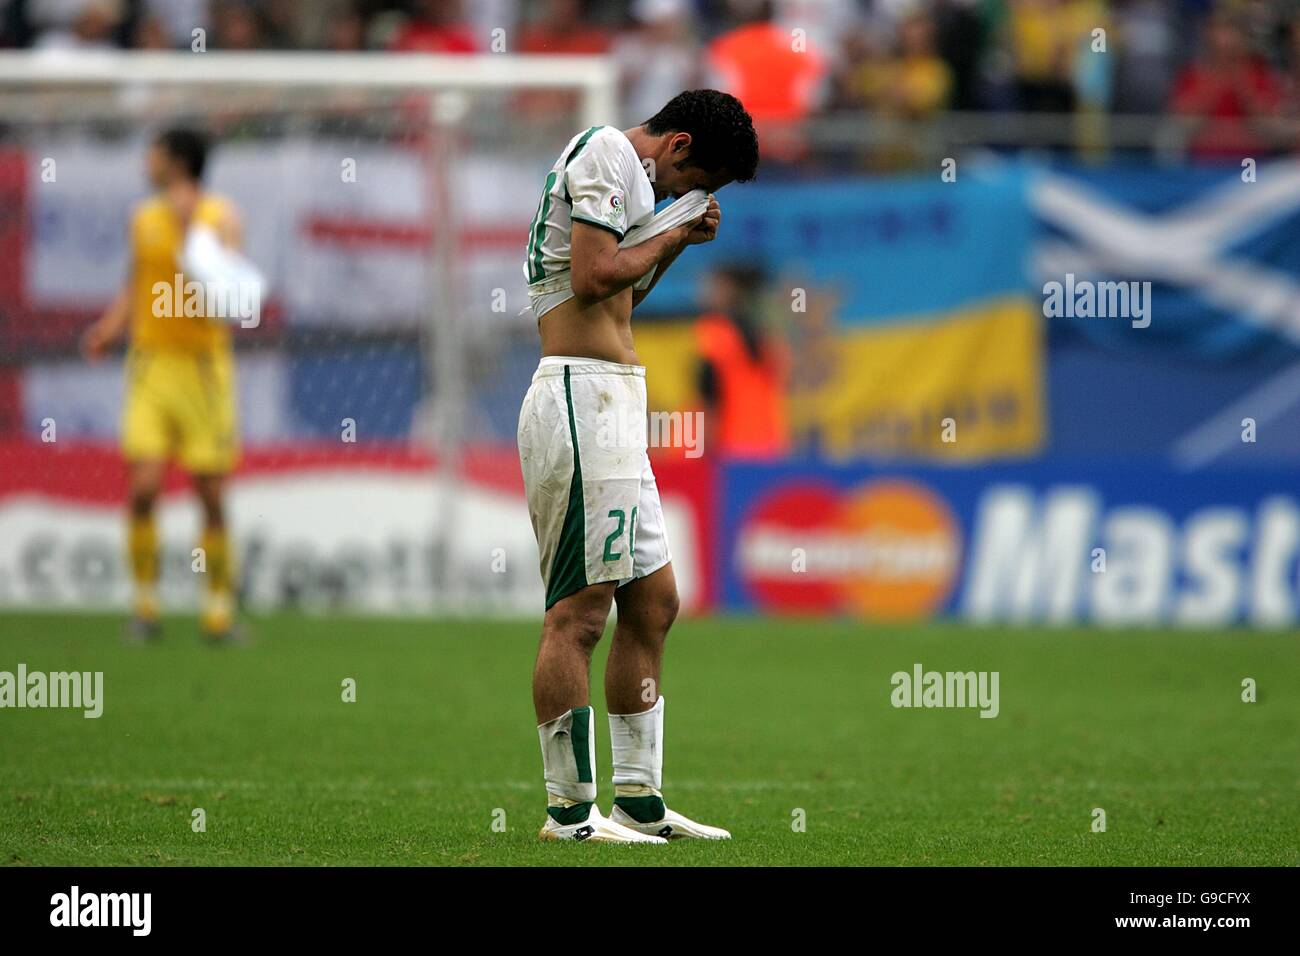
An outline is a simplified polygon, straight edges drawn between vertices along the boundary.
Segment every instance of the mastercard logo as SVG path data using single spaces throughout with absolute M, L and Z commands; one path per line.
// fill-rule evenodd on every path
M 895 620 L 928 617 L 942 608 L 952 591 L 959 567 L 961 544 L 959 527 L 945 501 L 917 482 L 886 478 L 846 491 L 815 483 L 788 485 L 760 500 L 749 516 L 737 541 L 737 568 L 755 600 L 765 608 L 791 612 L 848 611 L 872 619 Z

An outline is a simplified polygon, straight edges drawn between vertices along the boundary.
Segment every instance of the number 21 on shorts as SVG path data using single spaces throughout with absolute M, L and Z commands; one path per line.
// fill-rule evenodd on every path
M 605 562 L 617 561 L 623 556 L 621 551 L 616 552 L 612 550 L 628 524 L 629 553 L 634 552 L 637 508 L 633 506 L 629 522 L 623 509 L 615 509 L 608 512 L 608 517 L 617 519 L 617 527 L 605 538 L 603 558 Z

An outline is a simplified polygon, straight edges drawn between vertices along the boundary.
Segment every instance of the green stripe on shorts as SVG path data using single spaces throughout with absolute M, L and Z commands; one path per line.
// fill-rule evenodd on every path
M 560 600 L 587 586 L 585 552 L 585 518 L 580 456 L 570 381 L 570 368 L 567 364 L 564 369 L 564 383 L 573 453 L 573 471 L 565 517 L 549 575 L 546 605 L 547 611 Z

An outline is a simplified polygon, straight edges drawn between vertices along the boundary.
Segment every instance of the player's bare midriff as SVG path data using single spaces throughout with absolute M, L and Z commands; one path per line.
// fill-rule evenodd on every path
M 640 364 L 634 348 L 631 327 L 632 300 L 633 290 L 629 287 L 606 299 L 593 303 L 584 303 L 576 297 L 567 300 L 546 313 L 539 321 L 542 356 L 581 356 L 615 363 L 636 365 Z

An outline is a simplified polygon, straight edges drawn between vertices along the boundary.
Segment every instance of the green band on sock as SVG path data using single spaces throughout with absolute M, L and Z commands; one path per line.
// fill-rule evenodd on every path
M 561 806 L 548 806 L 547 814 L 559 824 L 566 826 L 583 822 L 588 819 L 593 805 L 591 802 L 584 802 L 565 807 Z
M 594 708 L 588 706 L 572 709 L 571 742 L 577 770 L 577 780 L 582 783 L 590 783 L 594 781 L 591 753 L 591 720 Z
M 649 823 L 659 821 L 665 817 L 665 805 L 661 796 L 649 796 L 629 797 L 617 796 L 613 803 L 639 823 Z

